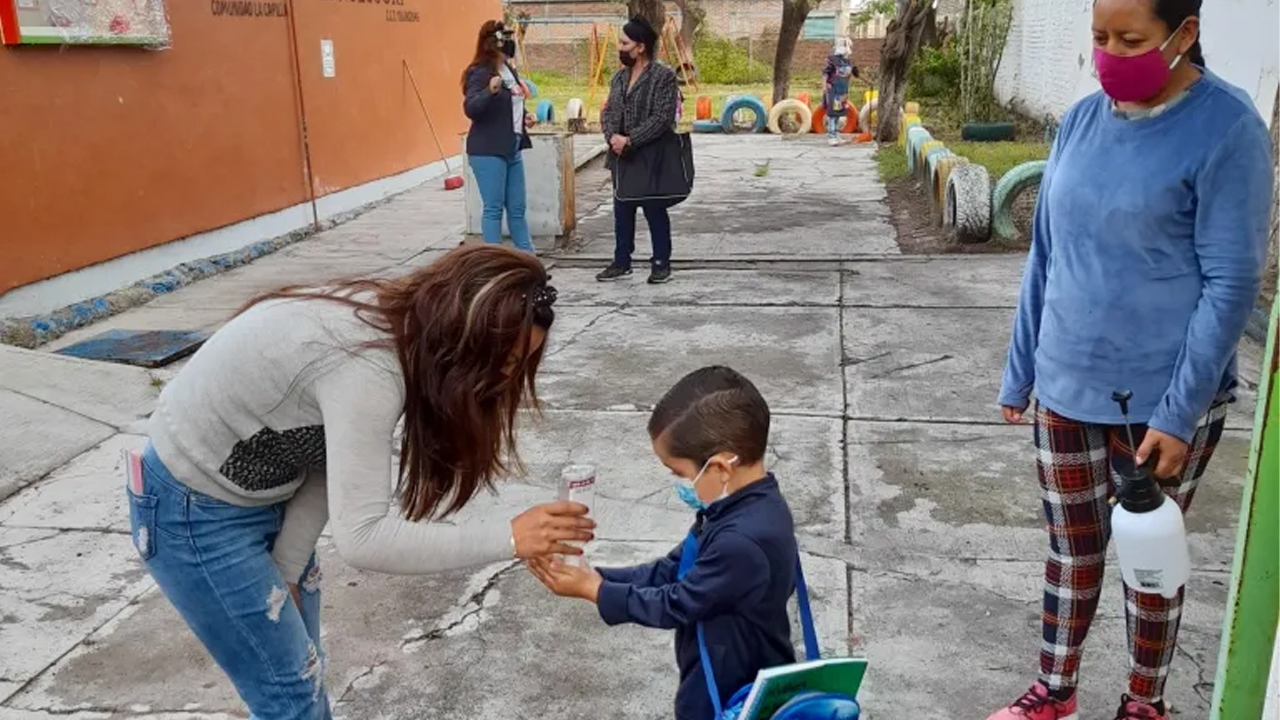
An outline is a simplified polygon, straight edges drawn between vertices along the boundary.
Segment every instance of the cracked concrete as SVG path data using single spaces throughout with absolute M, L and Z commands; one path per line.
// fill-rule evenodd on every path
M 1029 429 L 998 424 L 994 399 L 1024 258 L 1013 256 L 899 257 L 869 149 L 763 137 L 698 137 L 698 189 L 674 214 L 675 280 L 655 288 L 638 277 L 611 285 L 593 282 L 613 247 L 610 197 L 600 168 L 580 175 L 580 232 L 550 255 L 561 302 L 539 385 L 547 410 L 521 419 L 520 448 L 527 471 L 479 498 L 448 522 L 507 516 L 554 497 L 559 470 L 569 462 L 594 462 L 601 472 L 593 512 L 600 526 L 587 558 L 601 567 L 640 562 L 668 552 L 686 532 L 690 514 L 672 496 L 667 472 L 653 457 L 644 428 L 651 405 L 680 374 L 706 363 L 729 363 L 754 379 L 775 410 L 770 459 L 793 509 L 824 650 L 872 659 L 862 698 L 867 718 L 977 719 L 1024 690 L 1035 673 L 1045 541 Z M 246 712 L 231 687 L 141 569 L 131 545 L 118 465 L 121 449 L 142 447 L 139 424 L 160 385 L 182 365 L 146 373 L 0 348 L 0 413 L 18 420 L 0 425 L 0 720 L 64 718 L 243 718 Z M 338 718 L 525 718 L 650 720 L 669 716 L 675 681 L 670 634 L 636 627 L 606 628 L 589 604 L 553 598 L 517 563 L 415 578 L 381 576 L 348 568 L 325 537 L 319 547 L 327 685 Z M 461 239 L 463 199 L 428 185 L 270 258 L 182 290 L 59 341 L 65 344 L 112 327 L 215 327 L 252 295 L 275 286 L 353 272 L 396 275 L 437 256 Z M 1195 568 L 1168 694 L 1178 718 L 1203 718 L 1211 696 L 1260 352 L 1242 345 L 1243 397 L 1187 520 Z M 1110 714 L 1125 678 L 1123 604 L 1112 572 L 1085 655 L 1081 702 L 1086 718 Z M 648 253 L 642 222 L 637 265 Z

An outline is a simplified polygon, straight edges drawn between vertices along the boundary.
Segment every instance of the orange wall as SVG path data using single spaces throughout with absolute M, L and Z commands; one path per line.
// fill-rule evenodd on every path
M 215 17 L 210 0 L 168 0 L 174 47 L 158 53 L 126 48 L 0 48 L 0 294 L 19 286 L 303 202 L 308 200 L 298 98 L 287 17 Z M 298 40 L 298 63 L 315 193 L 319 196 L 435 161 L 440 158 L 401 63 L 411 66 L 446 153 L 456 153 L 465 126 L 457 77 L 470 58 L 480 22 L 501 13 L 499 0 L 292 0 Z M 321 77 L 320 38 L 334 40 L 336 78 Z M 417 22 L 389 22 L 387 12 L 416 13 Z

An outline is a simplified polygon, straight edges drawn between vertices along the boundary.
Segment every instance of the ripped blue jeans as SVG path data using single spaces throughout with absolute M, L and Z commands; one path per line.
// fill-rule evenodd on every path
M 314 555 L 302 578 L 293 579 L 299 586 L 301 605 L 296 604 L 270 553 L 283 519 L 284 504 L 261 507 L 238 507 L 192 491 L 174 478 L 149 446 L 143 457 L 143 487 L 140 496 L 128 488 L 133 543 L 159 587 L 228 677 L 256 720 L 331 720 L 324 680 L 325 659 L 320 640 L 320 574 Z

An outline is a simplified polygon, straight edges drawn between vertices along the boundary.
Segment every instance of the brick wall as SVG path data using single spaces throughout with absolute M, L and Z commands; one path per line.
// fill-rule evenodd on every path
M 534 70 L 559 72 L 585 83 L 590 72 L 587 47 L 593 23 L 619 22 L 625 14 L 625 8 L 617 2 L 510 2 L 509 7 L 518 12 L 526 12 L 535 19 L 556 18 L 555 24 L 530 23 L 523 48 L 528 62 Z M 703 32 L 735 40 L 744 46 L 750 45 L 752 56 L 772 66 L 781 18 L 781 8 L 777 0 L 703 0 L 702 7 L 706 13 Z M 794 72 L 820 71 L 833 46 L 829 40 L 799 40 L 793 62 Z M 860 69 L 875 72 L 878 68 L 882 38 L 854 38 L 853 43 L 853 60 Z M 674 4 L 668 2 L 668 13 L 679 19 L 679 10 Z M 580 18 L 582 22 L 564 22 Z
M 519 0 L 508 3 L 508 8 L 517 13 L 526 13 L 535 21 L 529 24 L 526 42 L 570 42 L 588 37 L 593 23 L 621 23 L 626 17 L 625 7 L 617 2 L 584 1 L 552 3 Z M 702 0 L 701 6 L 705 14 L 703 29 L 717 36 L 738 39 L 776 35 L 781 17 L 781 4 L 776 0 Z M 667 14 L 680 22 L 680 12 L 677 6 L 668 1 Z M 536 20 L 553 20 L 554 22 L 541 23 Z
M 551 71 L 564 74 L 580 82 L 586 82 L 590 71 L 588 43 L 584 41 L 546 43 L 526 42 L 524 49 L 527 65 L 536 71 Z M 831 42 L 823 40 L 800 40 L 797 45 L 793 58 L 793 72 L 797 74 L 807 72 L 819 73 L 832 49 Z M 883 38 L 853 39 L 853 61 L 865 77 L 878 73 L 880 54 Z M 752 49 L 753 56 L 771 66 L 776 50 L 776 35 L 766 40 L 755 40 Z M 614 66 L 608 65 L 605 73 L 611 72 Z M 749 40 L 739 40 L 744 47 Z
M 564 74 L 580 82 L 586 82 L 590 71 L 587 42 L 576 42 L 538 43 L 526 43 L 524 48 L 527 65 L 538 72 L 552 71 Z M 798 43 L 793 59 L 793 73 L 820 72 L 832 48 L 828 41 L 802 41 Z M 856 66 L 863 71 L 863 76 L 874 75 L 878 72 L 882 39 L 854 39 L 853 44 L 853 59 Z M 755 56 L 770 65 L 776 50 L 776 40 L 756 41 L 753 50 Z M 614 66 L 606 66 L 606 73 L 611 72 Z

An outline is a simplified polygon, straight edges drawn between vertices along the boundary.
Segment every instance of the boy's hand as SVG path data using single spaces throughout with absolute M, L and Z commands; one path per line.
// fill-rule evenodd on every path
M 602 576 L 590 567 L 569 566 L 557 560 L 544 557 L 528 559 L 527 564 L 531 572 L 550 590 L 558 596 L 584 599 L 593 603 L 597 602 L 599 589 L 603 582 Z

